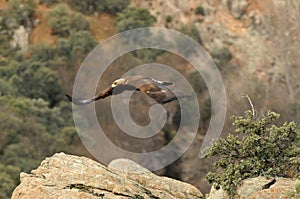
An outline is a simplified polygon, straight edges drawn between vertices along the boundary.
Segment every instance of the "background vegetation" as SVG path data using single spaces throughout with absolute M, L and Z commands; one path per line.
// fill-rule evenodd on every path
M 153 16 L 148 9 L 132 6 L 129 0 L 11 0 L 5 1 L 0 0 L 0 147 L 0 198 L 10 198 L 11 192 L 19 182 L 19 175 L 21 171 L 28 172 L 39 165 L 42 159 L 57 152 L 63 151 L 70 154 L 84 155 L 92 158 L 82 145 L 74 127 L 70 103 L 65 100 L 64 94 L 71 91 L 76 72 L 85 57 L 99 42 L 118 32 L 140 27 L 154 26 L 160 13 Z M 108 83 L 133 67 L 142 63 L 155 62 L 172 66 L 187 78 L 198 93 L 199 102 L 201 109 L 201 128 L 199 132 L 201 137 L 207 128 L 211 113 L 210 100 L 205 83 L 201 77 L 190 64 L 178 56 L 160 50 L 146 49 L 132 52 L 125 55 L 116 60 L 103 76 L 103 82 Z M 281 68 L 277 68 L 278 72 L 274 74 L 274 81 L 268 81 L 268 86 L 247 74 L 246 82 L 250 81 L 252 85 L 242 84 L 251 92 L 258 97 L 254 102 L 264 107 L 268 105 L 283 112 L 283 120 L 299 120 L 299 98 L 297 98 L 298 80 L 297 72 L 289 72 L 296 68 L 295 63 L 289 63 L 283 78 Z M 269 139 L 283 139 L 282 144 L 291 138 L 280 137 L 278 132 L 286 132 L 288 128 L 294 129 L 294 123 L 287 126 L 270 128 L 263 122 L 267 119 L 272 119 L 274 115 L 255 119 L 248 116 L 235 119 L 236 126 L 243 127 L 242 135 L 245 129 L 245 125 L 249 127 L 249 133 L 251 138 L 247 143 L 251 146 L 252 142 L 262 138 L 260 143 L 269 145 Z M 240 81 L 239 68 L 231 63 L 233 57 L 229 48 L 225 46 L 218 46 L 210 52 L 221 72 L 225 81 L 229 85 L 238 85 L 236 80 Z M 179 106 L 169 106 L 171 122 L 164 128 L 164 138 L 157 141 L 164 143 L 174 136 L 180 116 Z M 119 139 L 119 129 L 112 124 L 112 117 L 103 118 L 99 114 L 100 122 L 105 123 L 110 132 L 111 139 L 120 145 L 131 146 L 130 139 Z M 190 36 L 199 43 L 203 43 L 199 30 L 192 21 L 181 26 L 178 30 Z M 12 45 L 15 33 L 22 26 L 29 34 L 29 45 L 24 49 L 17 45 Z M 180 168 L 187 159 L 176 162 L 160 173 L 183 180 Z M 220 162 L 216 164 L 221 168 L 225 166 L 232 170 L 236 161 L 235 154 L 225 154 L 216 147 L 211 154 L 213 156 L 218 154 L 227 157 L 228 162 Z M 230 135 L 227 140 L 220 140 L 220 146 L 229 142 L 238 143 L 239 147 L 235 145 L 238 152 L 247 156 L 246 149 L 240 146 L 245 140 L 239 141 L 234 135 Z M 278 96 L 277 90 L 273 91 L 270 84 L 277 85 L 282 91 L 287 85 L 291 98 L 291 103 L 286 103 L 286 96 Z M 199 181 L 191 183 L 197 184 L 207 170 L 201 170 L 205 164 L 201 163 L 201 168 L 197 168 L 193 165 L 188 165 L 190 172 L 200 172 L 192 175 Z M 209 180 L 223 186 L 221 179 L 227 178 L 219 174 L 210 174 Z M 228 108 L 230 112 L 239 113 L 246 108 L 234 101 L 233 106 Z M 209 13 L 199 4 L 193 12 L 200 17 L 204 17 Z M 165 17 L 164 21 L 168 26 L 177 22 L 171 12 Z M 276 28 L 268 34 L 277 36 L 274 40 L 279 43 L 278 37 L 286 34 L 279 32 L 280 28 Z M 237 184 L 239 180 L 251 175 L 240 172 L 237 179 L 228 179 L 233 183 Z M 142 120 L 147 111 L 135 105 L 139 111 L 136 118 Z M 274 171 L 266 171 L 257 166 L 255 175 L 261 173 L 270 174 Z M 98 112 L 110 112 L 104 101 L 104 106 L 97 107 Z M 269 154 L 265 154 L 265 167 L 272 163 Z M 275 137 L 265 138 L 265 132 L 269 133 L 274 132 Z M 243 169 L 249 169 L 248 161 L 253 161 L 247 159 Z M 287 20 L 278 21 L 278 26 L 284 25 Z M 227 95 L 240 95 L 229 90 Z M 285 64 L 285 57 L 275 56 L 281 58 Z M 277 21 L 271 18 L 272 23 Z M 179 40 L 177 45 L 182 45 Z M 154 42 L 163 40 L 160 38 Z M 281 80 L 276 84 L 277 79 Z
M 107 13 L 112 16 L 117 16 L 116 25 L 119 31 L 140 27 L 151 26 L 156 19 L 147 10 L 134 7 L 126 8 L 130 1 L 123 0 L 91 1 L 47 0 L 36 1 L 32 0 L 9 0 L 6 9 L 1 10 L 0 28 L 1 32 L 0 54 L 0 171 L 0 198 L 9 198 L 13 190 L 19 182 L 19 172 L 28 172 L 39 165 L 42 159 L 57 152 L 63 151 L 68 153 L 89 156 L 82 146 L 75 129 L 71 109 L 71 104 L 64 99 L 65 87 L 71 87 L 73 75 L 85 57 L 97 44 L 96 40 L 91 31 L 89 16 L 98 13 Z M 35 22 L 40 5 L 52 7 L 41 16 L 46 20 L 46 24 L 50 29 L 54 42 L 42 43 L 32 43 L 26 51 L 22 52 L 19 46 L 12 47 L 11 42 L 15 30 L 21 26 L 28 30 L 35 29 Z

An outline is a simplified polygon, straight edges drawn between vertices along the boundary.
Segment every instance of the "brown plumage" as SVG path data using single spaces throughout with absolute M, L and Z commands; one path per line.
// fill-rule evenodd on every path
M 111 95 L 116 95 L 121 93 L 125 91 L 140 91 L 144 93 L 155 100 L 159 103 L 164 104 L 175 100 L 179 97 L 185 97 L 180 91 L 176 91 L 173 87 L 174 83 L 166 82 L 153 79 L 148 77 L 138 76 L 126 76 L 128 77 L 123 77 L 114 81 L 113 84 L 101 92 L 97 95 L 90 99 L 76 99 L 71 97 L 70 95 L 66 94 L 67 98 L 72 102 L 77 105 L 81 105 L 88 104 L 94 101 L 105 98 Z

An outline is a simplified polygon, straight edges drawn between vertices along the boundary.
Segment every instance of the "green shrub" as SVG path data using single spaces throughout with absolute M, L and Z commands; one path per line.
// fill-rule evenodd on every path
M 219 69 L 221 69 L 231 60 L 232 56 L 231 52 L 230 52 L 229 48 L 225 47 L 222 47 L 217 49 L 212 52 L 212 56 L 215 62 Z
M 55 7 L 55 8 L 49 12 L 49 19 L 48 23 L 52 30 L 52 34 L 57 34 L 63 37 L 69 36 L 72 32 L 74 32 L 82 30 L 89 30 L 89 23 L 84 17 L 82 14 L 72 12 L 68 6 L 64 4 L 60 4 L 56 6 Z
M 9 17 L 9 12 L 1 12 L 0 10 L 1 15 L 0 20 L 0 33 L 1 31 L 0 38 L 0 58 L 1 62 L 10 58 L 14 56 L 16 53 L 18 49 L 18 47 L 12 47 L 11 43 L 12 37 L 12 30 L 16 28 L 17 28 L 18 25 L 15 19 Z M 1 65 L 3 64 L 1 63 L 0 63 Z
M 70 24 L 71 28 L 76 32 L 77 31 L 89 30 L 90 25 L 89 23 L 82 14 L 74 13 L 75 14 L 71 14 L 70 19 L 71 17 Z
M 60 3 L 64 0 L 39 0 L 39 2 L 46 5 L 46 6 L 50 6 L 58 3 Z
M 104 12 L 107 12 L 112 14 L 116 14 L 120 12 L 126 8 L 129 4 L 129 0 L 105 0 L 106 2 L 105 9 L 104 7 Z
M 54 71 L 48 68 L 41 62 L 35 62 L 30 63 L 28 62 L 22 62 L 16 69 L 16 74 L 13 75 L 11 79 L 13 85 L 17 90 L 19 95 L 28 97 L 36 99 L 41 98 L 49 102 L 49 106 L 52 107 L 59 103 L 63 96 L 62 93 L 62 87 L 57 73 Z
M 173 21 L 173 17 L 171 16 L 167 16 L 166 19 L 166 23 L 169 23 Z
M 202 43 L 199 31 L 197 29 L 194 25 L 190 24 L 187 25 L 183 25 L 178 31 L 190 37 L 194 40 L 200 44 Z M 194 47 L 191 47 L 187 42 L 187 38 L 183 37 L 179 37 L 179 38 L 175 40 L 177 49 L 181 49 L 179 50 L 184 53 L 187 56 L 191 54 L 196 52 L 198 50 Z
M 202 42 L 200 34 L 198 30 L 194 25 L 190 24 L 186 25 L 183 25 L 180 29 L 179 31 L 182 32 L 182 33 L 187 35 L 196 41 L 201 44 Z
M 233 116 L 234 120 L 233 124 L 236 129 L 235 131 L 238 135 L 229 134 L 226 139 L 220 139 L 215 142 L 208 151 L 207 157 L 213 157 L 217 155 L 218 159 L 215 164 L 215 168 L 221 171 L 217 173 L 209 172 L 206 177 L 209 183 L 214 183 L 214 185 L 217 189 L 221 187 L 223 189 L 231 196 L 235 195 L 236 188 L 243 179 L 260 176 L 275 176 L 288 177 L 291 171 L 295 173 L 300 173 L 300 163 L 299 159 L 300 149 L 299 145 L 300 141 L 300 132 L 295 122 L 286 122 L 281 126 L 276 126 L 274 122 L 279 118 L 279 114 L 269 111 L 266 116 L 258 118 L 254 117 L 250 111 L 246 111 L 245 116 Z
M 48 23 L 52 30 L 52 34 L 58 34 L 61 36 L 65 36 L 69 35 L 71 30 L 70 23 L 70 10 L 68 6 L 64 4 L 60 4 L 56 6 L 55 7 L 55 8 L 48 13 L 49 15 L 49 19 Z
M 205 99 L 203 108 L 201 110 L 201 120 L 204 122 L 206 122 L 210 120 L 211 119 L 212 111 L 211 99 L 210 98 L 206 98 L 208 99 Z
M 93 1 L 95 0 L 83 0 L 85 1 L 79 0 L 68 0 L 68 4 L 74 9 L 82 13 L 86 14 L 90 14 L 94 12 L 97 6 L 96 7 L 96 2 L 98 2 L 97 0 Z
M 34 12 L 36 5 L 36 1 L 34 0 L 10 0 L 9 3 L 9 16 L 14 18 L 17 22 L 19 25 L 30 26 L 31 24 L 31 20 L 32 20 L 34 16 Z
M 134 7 L 128 7 L 117 15 L 117 28 L 119 32 L 121 32 L 132 29 L 152 26 L 156 19 L 155 17 L 151 15 L 149 11 L 146 9 Z M 130 52 L 133 56 L 139 59 L 150 62 L 155 60 L 156 57 L 164 53 L 164 51 L 159 49 L 153 49 L 141 49 Z M 140 38 L 130 33 L 123 33 L 123 37 L 124 37 L 123 41 L 125 45 L 145 45 L 145 41 L 144 38 Z M 147 42 L 151 42 L 154 46 L 157 42 L 158 44 L 164 40 L 163 35 L 157 35 Z M 151 32 L 147 29 L 141 30 L 141 33 L 143 30 L 144 37 L 148 37 L 151 38 Z
M 300 181 L 298 180 L 297 180 L 295 185 L 295 189 L 296 191 L 295 196 L 298 196 L 299 198 L 300 194 Z
M 129 0 L 84 0 L 68 0 L 68 3 L 76 10 L 82 13 L 87 14 L 92 14 L 95 12 L 105 12 L 113 14 L 116 14 L 121 11 L 125 9 L 129 4 Z
M 20 170 L 18 167 L 10 166 L 12 165 L 7 166 L 0 163 L 0 190 L 1 190 L 0 194 L 0 198 L 9 198 L 11 197 L 10 193 L 12 193 L 12 192 L 19 182 L 19 176 Z
M 150 14 L 149 10 L 141 8 L 133 7 L 128 7 L 117 15 L 117 28 L 119 32 L 137 28 L 146 27 L 152 26 L 156 20 L 156 18 Z
M 203 92 L 208 89 L 207 88 L 205 82 L 202 77 L 198 71 L 194 71 L 196 72 L 191 73 L 189 77 L 189 79 L 191 83 L 191 84 L 196 92 L 199 94 Z
M 144 61 L 145 62 L 151 62 L 155 61 L 155 60 L 158 56 L 163 54 L 165 51 L 159 49 L 147 48 L 146 49 L 142 49 L 136 50 L 130 52 L 132 55 L 140 60 Z
M 49 61 L 50 60 L 54 59 L 53 58 L 54 53 L 53 50 L 50 45 L 43 43 L 39 43 L 32 46 L 31 45 L 30 52 L 30 60 L 33 61 L 39 61 L 44 63 Z
M 213 53 L 212 51 L 212 55 L 214 58 L 222 60 L 222 62 L 227 62 L 231 60 L 232 56 L 230 51 L 227 47 L 224 47 L 220 48 L 216 50 Z
M 57 57 L 66 57 L 66 58 L 68 61 L 71 56 L 72 46 L 73 45 L 69 42 L 69 38 L 65 39 L 67 38 L 61 38 L 59 39 L 58 39 L 54 47 L 54 51 Z
M 58 65 L 64 65 L 72 68 L 78 66 L 84 59 L 87 55 L 97 44 L 97 43 L 92 36 L 90 32 L 86 31 L 80 31 L 78 32 L 74 32 L 67 38 L 60 38 L 56 43 L 54 47 L 55 57 L 55 59 Z
M 12 83 L 4 79 L 0 78 L 0 96 L 7 95 L 14 95 L 16 92 L 16 90 L 13 85 L 10 84 Z
M 72 47 L 72 51 L 81 51 L 79 52 L 83 55 L 81 56 L 86 56 L 97 44 L 90 32 L 86 31 L 79 31 L 71 34 L 68 40 L 71 43 Z
M 205 16 L 205 11 L 203 7 L 202 6 L 198 6 L 197 8 L 196 6 L 195 13 L 196 15 L 200 15 Z

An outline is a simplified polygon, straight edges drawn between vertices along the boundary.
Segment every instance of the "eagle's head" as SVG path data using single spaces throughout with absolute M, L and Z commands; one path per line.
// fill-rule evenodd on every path
M 124 78 L 120 78 L 120 79 L 115 80 L 111 86 L 113 88 L 117 87 L 117 86 L 122 84 L 126 84 L 126 80 Z

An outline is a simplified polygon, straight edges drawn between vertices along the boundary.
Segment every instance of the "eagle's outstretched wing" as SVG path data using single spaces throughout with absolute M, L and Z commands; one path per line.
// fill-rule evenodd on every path
M 144 93 L 158 102 L 164 104 L 175 100 L 179 97 L 185 97 L 181 92 L 177 91 L 173 88 L 174 83 L 157 80 L 148 77 L 138 76 L 127 76 L 117 80 L 109 87 L 90 99 L 78 99 L 74 98 L 67 94 L 67 98 L 72 102 L 77 105 L 84 105 L 111 95 L 116 95 L 121 93 L 127 90 L 133 90 L 140 91 Z
M 66 93 L 66 97 L 68 98 L 68 100 L 77 105 L 83 105 L 88 104 L 94 101 L 105 98 L 106 97 L 112 95 L 113 88 L 112 87 L 108 87 L 108 88 L 104 90 L 97 95 L 89 99 L 84 99 L 74 98 L 71 96 L 67 94 Z

